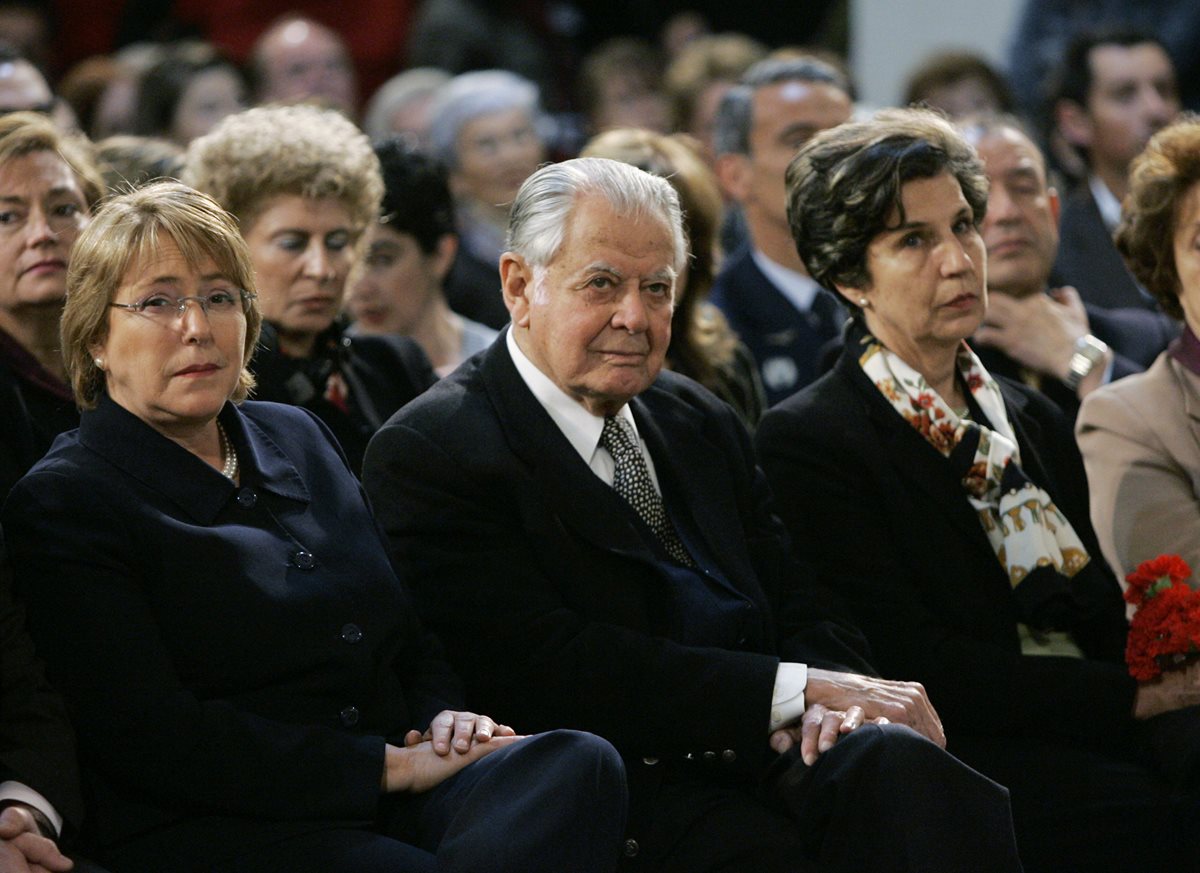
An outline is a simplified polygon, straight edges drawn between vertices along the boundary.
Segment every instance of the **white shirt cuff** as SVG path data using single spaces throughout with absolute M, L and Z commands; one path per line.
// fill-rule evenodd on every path
M 778 665 L 773 692 L 770 717 L 769 732 L 773 732 L 799 719 L 805 711 L 805 701 L 804 692 L 807 682 L 807 665 L 798 663 L 782 662 Z
M 54 828 L 56 837 L 61 836 L 63 824 L 63 820 L 52 804 L 45 797 L 35 790 L 24 784 L 13 780 L 9 780 L 0 783 L 0 801 L 11 800 L 26 804 L 36 809 L 48 819 Z

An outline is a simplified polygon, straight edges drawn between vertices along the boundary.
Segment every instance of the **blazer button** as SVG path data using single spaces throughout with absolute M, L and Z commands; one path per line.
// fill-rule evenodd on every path
M 256 504 L 257 500 L 257 496 L 254 490 L 248 487 L 242 489 L 237 493 L 236 500 L 239 505 L 245 509 L 252 509 Z
M 623 851 L 624 857 L 632 858 L 637 856 L 641 848 L 635 839 L 628 839 L 624 842 Z
M 643 757 L 643 763 L 647 766 L 656 766 L 659 762 L 659 758 L 655 757 Z
M 340 711 L 339 715 L 341 723 L 346 727 L 354 727 L 359 721 L 360 717 L 360 713 L 357 707 L 353 706 L 347 706 Z
M 304 550 L 296 551 L 292 556 L 292 563 L 298 568 L 304 570 L 310 570 L 315 566 L 316 562 L 315 556 L 311 553 Z
M 716 760 L 716 752 L 709 750 L 711 751 L 705 751 L 702 756 L 704 761 L 707 763 L 710 763 Z
M 731 764 L 735 762 L 737 758 L 737 754 L 735 750 L 727 749 L 722 752 L 722 761 L 726 764 Z
M 363 632 L 360 627 L 352 623 L 346 623 L 341 630 L 341 639 L 347 643 L 352 644 L 357 644 L 363 639 Z

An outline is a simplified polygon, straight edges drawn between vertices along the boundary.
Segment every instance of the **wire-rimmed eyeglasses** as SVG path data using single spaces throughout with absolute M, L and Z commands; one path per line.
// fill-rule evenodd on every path
M 245 312 L 251 300 L 255 299 L 257 295 L 240 289 L 229 289 L 221 288 L 199 295 L 177 297 L 162 293 L 157 293 L 135 303 L 124 303 L 110 302 L 108 306 L 135 312 L 165 323 L 181 319 L 186 311 L 188 302 L 193 300 L 209 318 L 228 316 L 240 312 Z

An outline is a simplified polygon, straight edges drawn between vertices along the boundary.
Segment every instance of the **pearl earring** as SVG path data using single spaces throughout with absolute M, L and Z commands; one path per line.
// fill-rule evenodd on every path
M 860 307 L 864 309 L 868 308 L 869 304 L 868 298 L 864 297 L 860 297 L 859 302 Z
M 98 369 L 103 371 L 104 367 L 104 363 L 101 357 L 94 358 L 94 363 L 97 368 Z

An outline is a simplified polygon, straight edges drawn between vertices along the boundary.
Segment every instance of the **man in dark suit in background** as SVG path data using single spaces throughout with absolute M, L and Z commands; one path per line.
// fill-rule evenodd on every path
M 1107 309 L 1085 302 L 1089 297 L 1086 288 L 1050 288 L 1051 271 L 1059 246 L 1059 201 L 1057 191 L 1048 185 L 1044 156 L 1014 117 L 996 116 L 968 120 L 961 126 L 983 160 L 990 187 L 987 211 L 980 228 L 988 257 L 989 309 L 983 325 L 975 334 L 971 342 L 988 371 L 1023 381 L 1050 397 L 1073 420 L 1084 396 L 1107 382 L 1144 370 L 1178 332 L 1178 327 L 1165 315 L 1139 308 Z
M 743 426 L 732 409 L 686 378 L 661 370 L 669 336 L 675 279 L 686 254 L 677 198 L 667 182 L 611 160 L 582 159 L 544 167 L 525 182 L 513 206 L 499 274 L 512 323 L 502 339 L 400 412 L 377 434 L 368 451 L 363 478 L 396 564 L 414 586 L 419 607 L 479 704 L 534 731 L 553 725 L 586 728 L 612 740 L 627 761 L 632 804 L 625 856 L 656 870 L 779 873 L 815 869 L 1018 870 L 1005 792 L 944 753 L 939 720 L 920 686 L 845 672 L 837 664 L 865 665 L 856 630 L 826 619 L 791 559 Z
M 733 253 L 713 284 L 711 296 L 755 358 L 770 406 L 808 384 L 819 375 L 819 356 L 823 345 L 839 336 L 846 313 L 835 297 L 811 280 L 797 256 L 785 213 L 784 171 L 800 145 L 815 133 L 850 119 L 852 108 L 848 83 L 842 74 L 817 59 L 764 60 L 747 71 L 740 84 L 724 95 L 717 114 L 714 136 L 718 175 L 726 195 L 742 207 L 749 233 L 748 244 Z
M 1061 244 L 1055 266 L 1056 283 L 1077 287 L 1084 300 L 1099 306 L 1157 308 L 1153 301 L 1138 285 L 1116 250 L 1111 238 L 1120 218 L 1120 204 L 1127 191 L 1129 165 L 1155 132 L 1177 117 L 1180 107 L 1174 67 L 1163 45 L 1152 35 L 1136 31 L 1123 30 L 1081 35 L 1069 45 L 1059 71 L 1051 106 L 1057 131 L 1084 159 L 1088 173 L 1067 198 L 1062 209 Z

